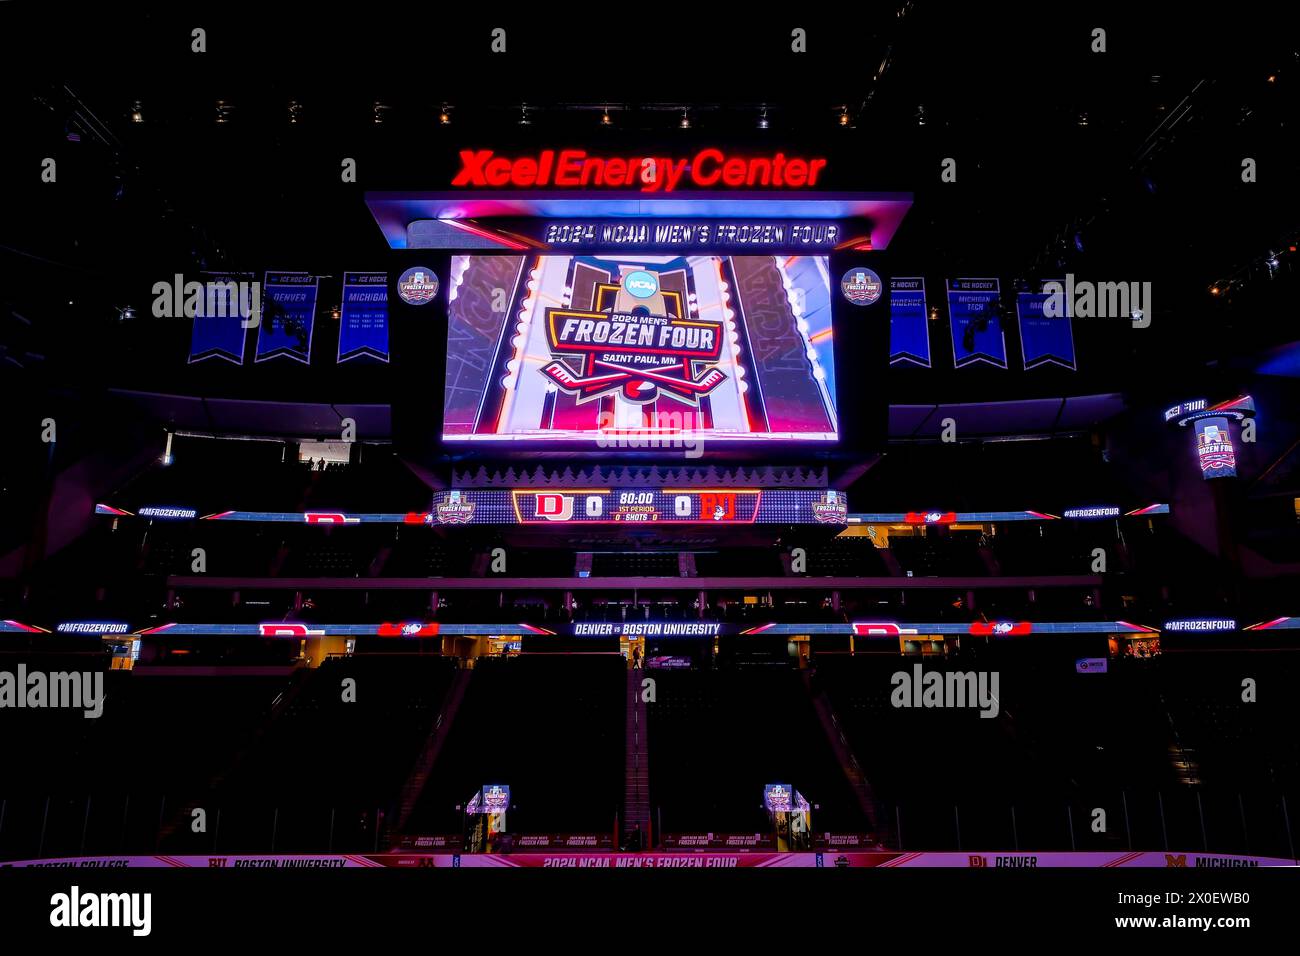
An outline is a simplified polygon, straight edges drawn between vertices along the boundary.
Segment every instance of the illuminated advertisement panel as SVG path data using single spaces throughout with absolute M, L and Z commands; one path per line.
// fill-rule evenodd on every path
M 1229 424 L 1227 418 L 1205 418 L 1194 421 L 1197 455 L 1203 478 L 1236 477 L 1236 465 L 1235 454 L 1229 430 Z
M 452 259 L 443 430 L 444 441 L 593 442 L 602 447 L 638 447 L 645 438 L 666 442 L 685 434 L 709 441 L 833 441 L 838 439 L 829 270 L 826 256 L 633 255 L 622 252 L 615 255 L 456 256 Z

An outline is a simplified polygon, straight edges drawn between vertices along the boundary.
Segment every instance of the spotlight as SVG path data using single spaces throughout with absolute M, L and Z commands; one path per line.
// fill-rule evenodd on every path
M 679 127 L 682 129 L 691 129 L 691 123 L 688 110 L 683 108 L 682 117 L 679 123 Z
M 847 107 L 843 107 L 837 121 L 841 127 L 847 127 L 851 121 Z
M 607 127 L 611 125 L 611 120 L 608 107 L 603 110 L 600 122 L 602 126 Z
M 528 107 L 524 103 L 521 107 L 521 113 L 518 125 L 525 127 L 531 125 L 528 115 Z
M 1210 287 L 1209 291 L 1211 295 L 1216 296 L 1220 294 L 1221 290 L 1219 286 L 1216 284 Z
M 925 108 L 923 104 L 917 107 L 916 116 L 917 126 L 926 126 L 926 121 Z
M 140 100 L 136 100 L 133 104 L 132 111 L 130 115 L 131 121 L 134 123 L 143 123 L 142 104 Z
M 443 104 L 438 119 L 439 124 L 445 126 L 451 124 L 450 108 L 447 104 Z
M 1078 125 L 1081 127 L 1086 127 L 1089 125 L 1088 114 L 1085 112 L 1080 112 L 1078 118 Z
M 769 129 L 769 120 L 768 120 L 766 107 L 763 107 L 760 114 L 757 125 L 758 129 Z
M 218 100 L 216 104 L 216 123 L 221 124 L 227 124 L 232 107 L 230 104 L 223 100 Z
M 375 101 L 373 108 L 373 120 L 375 125 L 382 125 L 384 122 L 384 113 L 390 108 L 381 101 Z
M 939 309 L 935 306 L 931 306 L 929 310 L 929 321 L 938 321 L 939 317 Z

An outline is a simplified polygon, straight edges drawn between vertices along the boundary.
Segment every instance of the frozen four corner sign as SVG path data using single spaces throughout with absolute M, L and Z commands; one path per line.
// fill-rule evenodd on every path
M 437 294 L 439 287 L 438 277 L 431 269 L 421 266 L 414 266 L 402 273 L 397 282 L 398 296 L 405 302 L 412 305 L 423 305 L 433 300 Z

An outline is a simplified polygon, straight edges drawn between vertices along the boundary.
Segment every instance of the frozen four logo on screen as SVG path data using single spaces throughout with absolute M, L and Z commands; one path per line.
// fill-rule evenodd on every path
M 417 305 L 426 304 L 434 299 L 439 289 L 439 280 L 435 273 L 427 267 L 415 266 L 402 273 L 397 282 L 397 290 L 400 298 L 408 304 Z
M 438 504 L 436 510 L 438 522 L 444 524 L 466 524 L 473 518 L 476 503 L 463 499 L 460 491 L 454 490 L 449 493 L 447 500 Z
M 841 288 L 844 298 L 854 305 L 863 306 L 874 304 L 881 296 L 883 284 L 880 278 L 873 270 L 863 267 L 856 267 L 847 271 L 841 280 Z

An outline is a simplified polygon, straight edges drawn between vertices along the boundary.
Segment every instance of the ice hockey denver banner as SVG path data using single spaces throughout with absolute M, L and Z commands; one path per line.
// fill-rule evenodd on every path
M 305 363 L 309 362 L 318 286 L 318 277 L 303 273 L 266 272 L 263 290 L 263 314 L 259 329 L 256 358 L 258 362 L 283 356 Z

